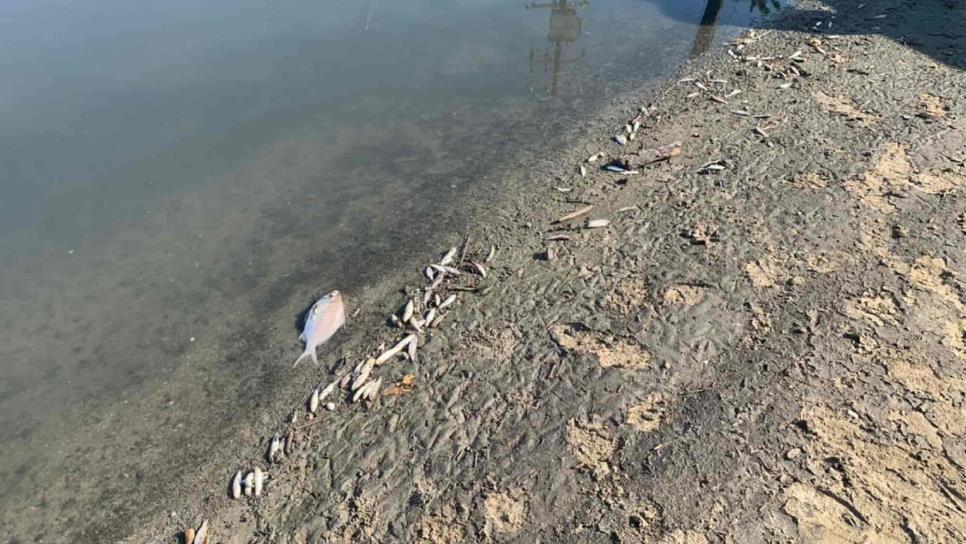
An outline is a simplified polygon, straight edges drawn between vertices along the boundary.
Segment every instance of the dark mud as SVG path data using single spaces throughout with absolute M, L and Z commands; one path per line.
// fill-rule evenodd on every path
M 891 1 L 859 8 L 859 3 L 833 2 L 836 11 L 805 1 L 769 33 L 745 36 L 732 50 L 693 61 L 680 76 L 700 80 L 708 92 L 687 81 L 628 95 L 585 130 L 582 141 L 503 179 L 504 200 L 468 227 L 472 253 L 498 247 L 483 294 L 467 294 L 439 329 L 423 337 L 419 363 L 395 361 L 376 370 L 387 384 L 415 374 L 416 390 L 362 407 L 338 399 L 336 410 L 302 431 L 301 447 L 278 466 L 263 462 L 268 434 L 287 431 L 287 414 L 269 412 L 233 465 L 218 467 L 184 486 L 184 500 L 172 516 L 162 511 L 128 540 L 173 542 L 183 524 L 211 519 L 214 542 L 669 542 L 957 542 L 966 540 L 966 266 L 966 146 L 962 34 L 921 33 L 964 17 L 959 4 Z M 381 322 L 403 299 L 382 291 L 366 295 L 354 328 L 373 332 L 338 344 L 344 363 L 327 356 L 322 381 L 329 381 L 401 335 Z M 598 152 L 634 163 L 637 151 L 682 140 L 683 155 L 630 176 L 605 172 L 585 159 Z M 271 473 L 265 497 L 231 502 L 226 487 L 236 469 L 257 462 Z M 552 220 L 589 203 L 595 206 L 587 217 L 612 221 L 605 229 L 558 229 Z M 650 102 L 637 140 L 622 148 L 611 139 Z M 918 21 L 907 33 L 872 30 L 900 16 Z M 400 271 L 398 287 L 412 289 L 425 284 L 416 269 Z M 546 242 L 557 230 L 572 230 L 568 242 Z M 291 410 L 304 411 L 302 398 L 291 400 Z M 540 258 L 553 245 L 557 259 Z

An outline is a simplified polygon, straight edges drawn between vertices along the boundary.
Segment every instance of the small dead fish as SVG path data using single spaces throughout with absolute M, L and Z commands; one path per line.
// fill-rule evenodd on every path
M 316 352 L 317 347 L 329 340 L 345 323 L 345 306 L 340 292 L 336 289 L 318 300 L 309 311 L 306 318 L 302 333 L 299 338 L 305 345 L 304 352 L 294 361 L 293 368 L 306 356 L 310 356 L 317 365 L 319 364 Z
M 194 537 L 193 544 L 205 544 L 207 540 L 208 536 L 208 520 L 209 519 L 205 518 L 200 526 L 197 531 Z
M 550 262 L 556 260 L 557 256 L 556 251 L 551 247 L 547 247 L 543 255 L 544 261 Z
M 621 134 L 619 134 L 614 137 L 615 141 L 622 146 L 627 145 L 628 142 L 627 137 Z
M 617 210 L 616 212 L 618 213 L 622 213 L 634 211 L 638 211 L 640 209 L 636 206 L 626 206 L 628 207 L 623 207 Z
M 416 335 L 412 334 L 405 337 L 394 346 L 377 357 L 374 364 L 379 366 L 399 354 L 402 350 L 406 348 L 408 344 L 416 338 Z
M 350 390 L 355 391 L 361 387 L 368 379 L 371 372 L 377 360 L 371 358 L 366 360 L 366 361 L 360 369 L 352 383 Z
M 609 224 L 609 220 L 603 219 L 596 219 L 592 220 L 587 220 L 586 228 L 590 229 L 607 227 Z
M 453 247 L 446 253 L 442 257 L 438 264 L 441 266 L 446 266 L 453 262 L 457 252 L 457 248 Z
M 581 177 L 585 177 L 587 172 L 587 170 L 585 166 L 581 164 L 578 170 Z
M 562 223 L 576 218 L 587 213 L 593 209 L 592 205 L 584 207 L 563 216 L 554 221 L 553 223 Z
M 431 281 L 434 279 L 435 275 L 434 271 L 431 267 L 427 266 L 424 270 L 424 274 L 427 278 L 427 279 Z
M 632 125 L 632 133 L 636 133 L 639 129 L 641 125 L 640 121 L 639 120 L 635 120 Z
M 556 234 L 558 235 L 552 235 L 548 237 L 547 238 L 548 241 L 569 241 L 572 239 L 570 236 L 561 234 Z
M 418 342 L 418 338 L 413 338 L 408 344 L 407 353 L 411 361 L 414 363 L 418 362 L 417 355 Z
M 426 314 L 423 321 L 428 327 L 432 327 L 432 323 L 436 316 L 437 308 L 431 308 Z
M 327 385 L 319 394 L 319 400 L 322 401 L 332 393 L 333 393 L 338 386 L 338 381 L 336 380 Z
M 335 403 L 331 402 L 327 402 L 325 406 L 328 411 L 334 411 L 336 407 Z
M 639 172 L 636 170 L 632 170 L 624 168 L 623 167 L 611 164 L 604 167 L 605 170 L 611 172 L 626 174 L 633 175 L 631 174 L 636 174 Z
M 339 388 L 344 389 L 348 388 L 349 384 L 351 383 L 352 375 L 350 374 L 346 374 L 339 382 Z
M 495 245 L 491 245 L 491 247 L 486 258 L 484 260 L 485 263 L 488 263 L 495 257 L 496 253 L 496 247 Z
M 701 81 L 694 81 L 694 85 L 698 88 L 703 91 L 708 91 L 707 87 L 700 82 Z
M 475 261 L 471 261 L 471 264 L 479 275 L 483 278 L 487 278 L 487 270 L 482 264 Z
M 401 320 L 404 323 L 408 322 L 411 318 L 414 312 L 414 302 L 410 297 L 407 301 L 402 311 Z
M 363 396 L 363 400 L 371 400 L 377 397 L 377 396 L 382 384 L 382 379 L 381 377 L 367 385 L 364 391 Z
M 356 390 L 351 399 L 351 403 L 357 403 L 366 393 L 370 384 L 365 384 L 367 385 Z
M 319 402 L 319 390 L 317 387 L 312 393 L 308 401 L 308 409 L 309 413 L 314 414 L 317 410 Z
M 553 188 L 559 192 L 566 193 L 571 191 L 574 189 L 565 187 L 556 186 Z
M 185 544 L 194 544 L 195 533 L 195 529 L 193 527 L 189 527 L 184 530 L 184 535 L 183 539 Z
M 731 98 L 738 95 L 742 93 L 742 90 L 736 88 L 726 95 L 725 96 L 724 98 Z
M 739 116 L 751 116 L 750 112 L 749 112 L 745 110 L 732 110 L 732 113 Z
M 231 488 L 231 495 L 233 499 L 237 499 L 241 497 L 242 491 L 242 471 L 237 471 L 232 481 Z
M 728 104 L 727 100 L 715 95 L 709 95 L 709 99 L 715 102 L 722 104 Z
M 438 309 L 444 309 L 449 306 L 456 302 L 457 297 L 455 294 L 451 294 L 444 300 L 439 304 Z
M 449 266 L 437 265 L 430 265 L 435 269 L 440 272 L 441 272 L 455 276 L 458 276 L 462 274 L 458 270 L 454 268 Z
M 282 443 L 280 438 L 276 434 L 271 440 L 267 456 L 268 462 L 275 462 L 279 455 L 282 451 Z
M 254 496 L 259 497 L 262 493 L 264 481 L 264 474 L 259 467 L 255 466 L 253 473 L 253 490 Z

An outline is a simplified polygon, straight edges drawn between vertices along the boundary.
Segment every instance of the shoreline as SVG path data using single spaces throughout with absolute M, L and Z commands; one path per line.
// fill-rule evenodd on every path
M 954 488 L 960 450 L 945 443 L 963 439 L 950 417 L 962 404 L 932 385 L 909 361 L 940 361 L 928 371 L 961 383 L 964 357 L 955 338 L 962 317 L 963 230 L 956 231 L 956 204 L 962 197 L 962 166 L 922 151 L 916 140 L 962 146 L 961 103 L 947 89 L 964 85 L 960 70 L 937 65 L 926 87 L 898 67 L 902 98 L 944 88 L 935 77 L 950 78 L 935 117 L 902 119 L 899 107 L 875 94 L 874 112 L 860 96 L 862 82 L 836 83 L 853 63 L 870 75 L 883 66 L 864 51 L 868 41 L 888 58 L 922 62 L 929 57 L 879 37 L 849 36 L 809 46 L 811 36 L 777 30 L 744 46 L 749 55 L 782 55 L 781 64 L 810 74 L 785 81 L 719 50 L 686 65 L 681 73 L 711 86 L 708 69 L 743 91 L 722 105 L 690 82 L 666 85 L 638 140 L 646 149 L 682 140 L 683 156 L 643 168 L 637 176 L 611 175 L 585 159 L 602 150 L 609 160 L 632 155 L 609 139 L 646 104 L 641 93 L 631 93 L 603 112 L 581 141 L 506 182 L 508 204 L 468 228 L 479 245 L 501 248 L 489 271 L 487 296 L 464 298 L 449 322 L 425 341 L 419 365 L 398 362 L 382 370 L 388 383 L 412 372 L 418 388 L 411 394 L 381 399 L 365 411 L 345 402 L 306 432 L 300 448 L 278 467 L 264 464 L 265 435 L 251 430 L 235 441 L 254 444 L 236 458 L 271 470 L 265 497 L 231 502 L 223 492 L 235 467 L 216 467 L 197 485 L 206 490 L 186 518 L 210 518 L 215 542 L 420 539 L 436 543 L 537 537 L 588 542 L 611 535 L 671 542 L 725 541 L 728 536 L 801 538 L 832 534 L 901 536 L 893 511 L 921 521 L 911 530 L 938 538 L 963 536 L 948 504 L 907 512 L 896 496 L 874 505 L 875 453 L 908 463 L 904 440 L 927 452 L 952 450 L 910 470 Z M 399 335 L 383 325 L 400 284 L 385 283 L 352 302 L 364 311 L 353 326 L 378 333 L 339 341 L 322 349 L 328 372 L 342 372 L 334 353 L 349 356 L 348 367 Z M 546 242 L 553 220 L 587 204 L 612 223 L 604 229 L 565 229 L 570 242 Z M 883 416 L 868 398 L 893 388 L 929 398 L 942 414 L 920 416 L 904 405 Z M 849 382 L 863 393 L 855 422 L 839 415 L 852 396 L 832 386 L 834 373 L 859 377 L 858 364 L 882 365 L 873 385 Z M 772 507 L 779 521 L 758 519 L 729 479 L 737 478 Z M 171 541 L 179 522 L 158 520 L 142 527 L 129 541 Z M 926 208 L 957 243 L 912 226 L 896 239 L 894 224 L 912 223 Z M 822 457 L 840 457 L 860 475 L 851 488 L 820 462 Z M 844 449 L 844 438 L 888 420 L 880 438 L 862 436 L 857 452 Z M 922 346 L 915 335 L 931 339 L 936 333 L 921 315 L 953 328 L 936 343 Z M 731 112 L 738 109 L 785 119 L 774 128 Z M 411 290 L 424 284 L 415 268 L 395 278 Z M 721 509 L 735 511 L 742 532 L 727 532 Z M 284 429 L 285 413 L 262 414 L 264 426 Z M 815 153 L 838 146 L 849 151 L 818 162 Z M 913 171 L 924 181 L 901 185 L 896 179 Z M 681 496 L 682 485 L 705 492 L 699 499 Z M 537 256 L 552 245 L 558 255 L 552 262 Z M 842 515 L 858 520 L 855 526 L 839 526 Z M 878 451 L 881 436 L 895 449 Z M 701 172 L 709 162 L 724 168 Z M 907 156 L 898 166 L 886 158 Z M 841 229 L 856 228 L 854 240 Z

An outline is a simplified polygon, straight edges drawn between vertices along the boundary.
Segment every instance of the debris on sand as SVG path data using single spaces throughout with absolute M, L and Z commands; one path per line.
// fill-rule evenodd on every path
M 588 205 L 563 216 L 552 222 L 555 224 L 563 223 L 577 218 L 591 211 L 595 207 L 592 205 Z
M 641 158 L 641 165 L 644 166 L 659 162 L 668 160 L 681 154 L 683 150 L 683 144 L 679 140 L 671 143 L 654 148 L 642 150 L 639 154 Z

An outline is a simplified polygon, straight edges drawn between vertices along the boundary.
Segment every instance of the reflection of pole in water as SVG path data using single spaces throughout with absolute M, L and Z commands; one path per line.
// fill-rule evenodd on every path
M 531 47 L 530 57 L 531 65 L 531 74 L 535 63 L 543 64 L 545 68 L 549 65 L 551 69 L 551 85 L 550 92 L 551 96 L 556 95 L 562 65 L 569 63 L 576 63 L 583 59 L 584 55 L 583 51 L 574 59 L 566 59 L 564 53 L 564 44 L 575 42 L 580 36 L 582 29 L 582 20 L 577 14 L 576 9 L 565 0 L 554 0 L 548 3 L 541 3 L 525 4 L 525 9 L 538 8 L 550 8 L 551 12 L 549 24 L 548 40 L 555 45 L 552 52 L 542 51 L 542 59 L 537 57 L 540 51 Z M 581 7 L 589 5 L 589 0 L 580 0 L 573 5 Z
M 691 58 L 700 55 L 710 50 L 714 39 L 716 27 L 721 10 L 723 6 L 723 0 L 707 0 L 705 8 L 695 38 L 691 54 Z
M 376 0 L 370 0 L 369 8 L 366 19 L 365 26 L 364 30 L 368 31 L 370 27 L 371 19 L 373 15 Z

